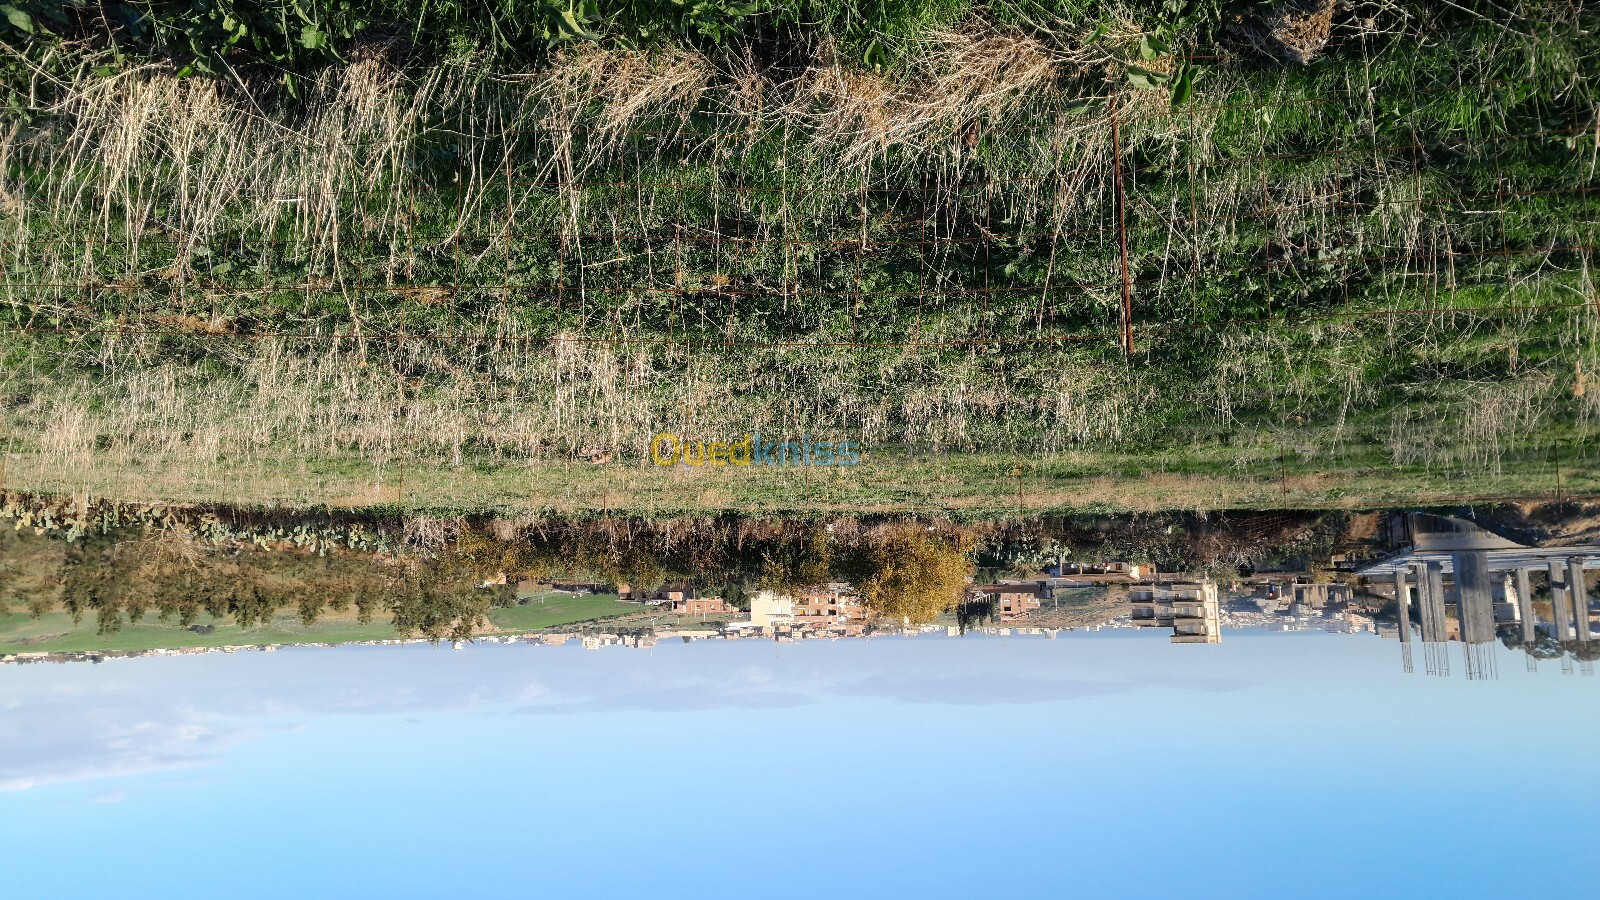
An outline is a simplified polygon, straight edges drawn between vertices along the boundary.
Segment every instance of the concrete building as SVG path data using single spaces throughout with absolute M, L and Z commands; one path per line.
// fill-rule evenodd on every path
M 1350 585 L 1331 583 L 1296 583 L 1288 586 L 1288 593 L 1291 605 L 1296 603 L 1313 610 L 1322 610 L 1331 605 L 1348 604 L 1354 595 Z
M 1444 611 L 1446 603 L 1456 603 L 1463 638 L 1481 643 L 1496 621 L 1521 623 L 1525 639 L 1531 641 L 1537 621 L 1532 605 L 1532 572 L 1545 570 L 1551 590 L 1553 631 L 1567 641 L 1577 637 L 1577 605 L 1567 584 L 1581 581 L 1584 568 L 1600 565 L 1600 547 L 1530 547 L 1519 544 L 1465 520 L 1414 513 L 1409 518 L 1413 545 L 1370 564 L 1358 573 L 1368 577 L 1393 577 L 1399 569 L 1409 569 L 1415 576 L 1418 608 L 1425 641 L 1444 640 L 1449 628 Z M 1446 590 L 1446 576 L 1453 584 L 1453 590 Z
M 750 608 L 750 624 L 755 627 L 766 628 L 793 622 L 795 618 L 792 598 L 786 595 L 781 595 L 769 590 L 762 590 L 751 599 Z
M 1493 604 L 1493 617 L 1495 622 L 1521 623 L 1522 619 L 1522 612 L 1512 573 L 1496 573 L 1491 579 L 1491 593 Z
M 1006 622 L 1021 619 L 1040 607 L 1043 600 L 1051 598 L 1051 590 L 1045 581 L 1028 583 L 1004 583 L 974 586 L 968 590 L 969 599 L 989 598 L 996 603 L 996 616 L 999 621 Z
M 1215 582 L 1163 582 L 1138 584 L 1129 588 L 1129 599 L 1132 605 L 1131 618 L 1134 625 L 1145 627 L 1169 627 L 1173 630 L 1172 643 L 1219 643 L 1221 639 L 1218 591 Z
M 861 599 L 850 591 L 847 585 L 835 584 L 804 589 L 792 596 L 792 612 L 796 622 L 863 621 L 868 617 L 865 605 Z
M 629 600 L 650 605 L 668 605 L 696 598 L 697 593 L 692 586 L 684 585 L 665 585 L 653 591 L 646 591 L 630 592 Z
M 736 615 L 741 612 L 735 607 L 727 603 L 720 597 L 687 597 L 669 601 L 669 605 L 672 612 L 679 615 L 696 616 L 717 616 Z
M 1412 545 L 1366 565 L 1358 575 L 1403 583 L 1408 573 L 1415 578 L 1417 608 L 1430 674 L 1448 674 L 1448 657 L 1442 644 L 1455 639 L 1466 644 L 1467 677 L 1494 677 L 1493 649 L 1498 622 L 1517 625 L 1523 645 L 1536 643 L 1540 621 L 1533 604 L 1534 572 L 1544 572 L 1550 593 L 1550 632 L 1558 641 L 1587 643 L 1593 636 L 1584 570 L 1600 565 L 1600 545 L 1525 546 L 1470 520 L 1412 513 L 1407 518 Z M 1454 622 L 1446 614 L 1449 602 L 1456 606 Z
M 1046 571 L 1054 576 L 1064 578 L 1084 577 L 1109 581 L 1121 580 L 1126 581 L 1152 577 L 1156 574 L 1154 566 L 1148 563 L 1137 563 L 1122 561 L 1114 561 L 1093 564 L 1079 563 L 1064 563 L 1047 567 Z

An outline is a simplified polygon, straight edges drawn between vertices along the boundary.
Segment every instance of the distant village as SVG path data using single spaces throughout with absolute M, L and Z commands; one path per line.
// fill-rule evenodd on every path
M 1012 635 L 1054 638 L 1064 630 L 1167 629 L 1172 643 L 1220 643 L 1226 628 L 1366 634 L 1400 641 L 1409 672 L 1413 639 L 1424 646 L 1429 673 L 1448 674 L 1448 656 L 1437 648 L 1452 641 L 1479 648 L 1496 640 L 1565 659 L 1567 646 L 1585 674 L 1592 671 L 1595 608 L 1584 572 L 1600 565 L 1600 545 L 1536 547 L 1518 543 L 1469 521 L 1421 514 L 1391 514 L 1389 546 L 1330 556 L 1318 570 L 1244 570 L 1228 580 L 1160 573 L 1150 563 L 1121 560 L 1047 564 L 1037 576 L 969 584 L 955 621 L 923 625 L 877 619 L 852 585 L 839 581 L 787 593 L 762 590 L 739 605 L 685 583 L 638 591 L 632 585 L 564 581 L 485 584 L 513 587 L 523 603 L 540 594 L 604 595 L 637 605 L 640 612 L 527 633 L 482 635 L 472 642 L 558 646 L 650 648 L 669 640 L 767 640 L 779 642 L 900 635 Z M 146 650 L 20 653 L 0 655 L 0 664 L 99 662 L 113 658 L 278 650 L 279 644 Z M 1482 651 L 1466 655 L 1469 678 L 1487 675 Z M 349 642 L 344 644 L 391 645 L 429 643 L 419 638 Z M 1085 604 L 1084 594 L 1101 598 Z

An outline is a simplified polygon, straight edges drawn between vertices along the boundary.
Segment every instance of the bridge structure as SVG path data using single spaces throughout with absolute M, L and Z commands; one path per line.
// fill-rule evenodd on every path
M 1534 644 L 1540 622 L 1533 603 L 1534 577 L 1542 575 L 1550 591 L 1549 631 L 1558 642 L 1587 646 L 1594 638 L 1590 598 L 1583 575 L 1586 569 L 1600 566 L 1600 545 L 1525 546 L 1468 520 L 1414 512 L 1408 517 L 1413 545 L 1358 569 L 1356 574 L 1374 581 L 1392 579 L 1399 613 L 1399 631 L 1409 672 L 1411 639 L 1410 604 L 1415 600 L 1428 673 L 1449 674 L 1448 641 L 1458 640 L 1465 645 L 1468 678 L 1493 676 L 1493 646 L 1499 621 L 1519 622 L 1524 645 Z M 1446 608 L 1449 604 L 1457 610 L 1453 628 Z M 1496 588 L 1505 600 L 1495 603 Z

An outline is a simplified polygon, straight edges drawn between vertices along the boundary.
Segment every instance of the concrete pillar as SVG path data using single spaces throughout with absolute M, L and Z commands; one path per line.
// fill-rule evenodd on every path
M 1409 611 L 1410 599 L 1405 568 L 1397 565 L 1394 573 L 1395 595 L 1397 604 L 1400 641 L 1409 643 L 1411 639 L 1410 616 Z
M 1589 602 L 1584 575 L 1583 559 L 1579 556 L 1568 559 L 1568 593 L 1572 603 L 1577 640 L 1582 644 L 1589 643 L 1589 615 L 1588 610 Z
M 1439 629 L 1435 623 L 1432 599 L 1432 586 L 1427 564 L 1423 563 L 1415 563 L 1413 570 L 1416 581 L 1416 587 L 1421 638 L 1425 642 L 1437 641 Z
M 1518 568 L 1515 573 L 1515 586 L 1522 627 L 1522 640 L 1524 644 L 1532 644 L 1536 639 L 1536 616 L 1533 610 L 1529 572 L 1528 568 Z
M 1447 594 L 1444 585 L 1442 563 L 1430 562 L 1428 566 L 1428 575 L 1430 587 L 1431 602 L 1436 630 L 1435 640 L 1439 642 L 1446 642 L 1448 638 L 1448 626 L 1446 608 L 1446 602 Z
M 1435 561 L 1416 565 L 1418 601 L 1422 638 L 1423 642 L 1444 642 L 1447 638 L 1447 624 L 1444 606 L 1444 590 L 1441 565 Z
M 1547 565 L 1554 623 L 1554 632 L 1557 640 L 1563 642 L 1570 640 L 1572 636 L 1571 608 L 1567 593 L 1563 585 L 1563 569 L 1560 561 L 1551 558 Z
M 1453 553 L 1452 558 L 1458 602 L 1458 613 L 1462 640 L 1472 645 L 1493 642 L 1495 635 L 1492 593 L 1492 586 L 1488 569 L 1488 554 L 1483 551 Z

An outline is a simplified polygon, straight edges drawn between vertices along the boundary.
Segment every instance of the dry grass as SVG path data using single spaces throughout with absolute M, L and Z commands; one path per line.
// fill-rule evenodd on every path
M 531 78 L 532 84 L 528 100 L 541 128 L 547 130 L 554 147 L 547 170 L 561 181 L 569 213 L 569 226 L 576 231 L 581 215 L 582 192 L 579 186 L 591 169 L 609 160 L 626 144 L 632 130 L 643 122 L 678 115 L 678 132 L 651 135 L 663 143 L 682 139 L 688 114 L 699 104 L 714 75 L 711 62 L 699 53 L 676 47 L 653 53 L 639 50 L 607 50 L 588 44 L 558 54 L 550 69 Z
M 895 71 L 881 74 L 852 66 L 825 43 L 809 49 L 809 61 L 785 74 L 763 70 L 748 57 L 711 58 L 689 50 L 614 50 L 587 45 L 558 54 L 548 70 L 521 76 L 491 76 L 447 66 L 404 75 L 376 52 L 324 71 L 310 88 L 312 100 L 292 115 L 263 107 L 265 92 L 216 80 L 179 78 L 158 67 L 131 68 L 108 78 L 83 71 L 40 116 L 41 127 L 0 132 L 0 158 L 14 162 L 0 179 L 0 224 L 7 264 L 37 273 L 41 282 L 70 286 L 98 276 L 130 284 L 154 275 L 181 286 L 196 280 L 194 265 L 223 234 L 256 234 L 278 242 L 261 256 L 303 260 L 309 276 L 337 289 L 351 240 L 390 242 L 387 277 L 404 282 L 413 262 L 416 196 L 429 189 L 415 163 L 423 144 L 455 141 L 460 175 L 452 241 L 480 213 L 489 193 L 517 181 L 558 183 L 570 239 L 585 216 L 585 177 L 620 159 L 696 155 L 709 146 L 720 159 L 749 153 L 756 139 L 784 134 L 785 165 L 807 188 L 783 199 L 782 228 L 801 227 L 806 216 L 836 216 L 838 201 L 869 180 L 889 178 L 899 166 L 926 167 L 944 184 L 958 184 L 979 143 L 1020 123 L 1054 123 L 1023 141 L 1007 135 L 1007 159 L 987 162 L 996 178 L 1027 182 L 1005 198 L 1018 222 L 1067 229 L 1073 216 L 1098 209 L 1112 164 L 1105 120 L 1068 111 L 1081 94 L 1117 94 L 1130 139 L 1142 129 L 1171 128 L 1168 117 L 1141 114 L 1161 108 L 1165 97 L 1104 78 L 1137 43 L 1136 31 L 1091 44 L 1080 34 L 1030 35 L 974 20 L 920 36 Z M 129 266 L 123 273 L 93 272 L 90 254 L 37 236 L 68 233 L 120 249 Z M 137 268 L 150 241 L 177 243 L 168 268 L 158 274 Z M 694 109 L 718 115 L 716 135 L 702 136 L 687 126 Z M 525 186 L 511 202 L 513 217 L 539 206 L 539 189 Z M 654 188 L 638 200 L 644 209 L 662 204 Z M 1208 115 L 1184 123 L 1188 131 L 1206 132 Z
M 1546 474 L 1508 470 L 1498 475 L 1475 475 L 1470 483 L 1445 470 L 1429 477 L 1381 470 L 1277 476 L 1276 458 L 1252 476 L 1154 473 L 1059 478 L 1029 470 L 1013 478 L 996 479 L 979 473 L 1002 460 L 965 461 L 951 456 L 948 467 L 937 463 L 876 463 L 850 480 L 803 470 L 745 470 L 723 477 L 666 469 L 550 464 L 454 469 L 441 465 L 407 467 L 402 499 L 381 504 L 416 516 L 407 545 L 426 549 L 451 534 L 453 518 L 437 510 L 474 510 L 538 521 L 552 515 L 586 515 L 602 510 L 655 517 L 737 509 L 752 516 L 781 512 L 851 515 L 941 511 L 963 517 L 1028 515 L 1075 510 L 1140 511 L 1305 508 L 1366 508 L 1457 503 L 1465 496 L 1504 498 L 1548 496 L 1553 483 Z M 81 489 L 98 498 L 204 505 L 225 503 L 257 508 L 352 508 L 372 482 L 370 470 L 339 474 L 298 468 L 291 464 L 227 460 L 207 471 L 177 461 L 153 462 L 121 470 L 99 455 L 69 473 L 32 454 L 15 454 L 10 459 L 6 478 L 9 489 L 55 493 Z M 1570 496 L 1596 495 L 1600 484 L 1592 470 L 1566 471 L 1564 486 Z M 1035 457 L 1032 464 L 1046 466 L 1053 458 Z
M 535 95 L 549 105 L 550 126 L 570 129 L 584 119 L 593 126 L 587 135 L 590 149 L 615 149 L 633 126 L 648 117 L 669 113 L 686 114 L 699 103 L 713 76 L 712 62 L 699 53 L 675 47 L 653 52 L 634 50 L 604 50 L 592 44 L 558 54 L 550 70 L 537 77 Z
M 810 134 L 814 151 L 834 160 L 845 172 L 861 172 L 895 148 L 919 157 L 977 144 L 984 128 L 1007 121 L 1008 115 L 1052 89 L 1059 73 L 1057 60 L 1043 44 L 1018 32 L 976 25 L 960 30 L 938 30 L 927 35 L 921 52 L 907 71 L 891 76 L 846 67 L 832 47 L 824 44 L 810 68 L 798 80 L 791 101 L 778 112 L 789 121 L 802 124 Z
M 1337 0 L 1291 0 L 1276 4 L 1268 11 L 1259 14 L 1258 18 L 1240 27 L 1239 32 L 1260 51 L 1268 55 L 1306 66 L 1323 50 L 1332 35 L 1334 14 L 1338 5 Z
M 758 354 L 664 356 L 561 336 L 551 341 L 522 341 L 509 323 L 499 333 L 513 338 L 444 343 L 417 338 L 392 344 L 382 355 L 349 344 L 319 345 L 289 339 L 229 339 L 220 353 L 231 371 L 163 360 L 161 337 L 128 335 L 80 362 L 104 366 L 112 377 L 78 381 L 36 377 L 16 368 L 0 372 L 0 396 L 27 396 L 28 403 L 0 408 L 13 449 L 29 449 L 68 473 L 94 455 L 110 465 L 185 464 L 201 469 L 280 457 L 331 458 L 355 455 L 376 468 L 379 483 L 398 460 L 420 456 L 459 466 L 475 455 L 511 460 L 583 457 L 636 463 L 650 436 L 666 429 L 688 435 L 739 435 L 752 428 L 778 433 L 847 435 L 867 445 L 971 449 L 983 439 L 971 430 L 976 423 L 1013 418 L 1040 424 L 1038 451 L 1122 442 L 1142 432 L 1143 410 L 1156 389 L 1121 365 L 1086 365 L 1068 370 L 1011 368 L 1012 376 L 1038 382 L 1038 390 L 1016 391 L 983 357 L 958 355 L 937 362 L 917 356 L 881 363 L 872 377 L 864 376 L 855 357 L 798 347 Z M 753 393 L 739 387 L 759 369 L 789 385 Z M 346 492 L 350 496 L 383 497 L 380 483 Z
M 36 133 L 8 132 L 0 154 L 25 165 L 1 189 L 6 197 L 26 196 L 32 199 L 5 221 L 14 258 L 52 270 L 53 280 L 67 285 L 79 279 L 71 267 L 85 261 L 46 245 L 30 246 L 30 234 L 77 233 L 92 243 L 125 245 L 127 259 L 138 260 L 142 243 L 153 238 L 176 243 L 171 277 L 184 278 L 189 263 L 223 232 L 243 227 L 285 237 L 317 266 L 333 268 L 348 230 L 361 235 L 393 229 L 404 223 L 410 183 L 406 165 L 428 110 L 439 100 L 443 72 L 408 81 L 378 58 L 327 71 L 309 89 L 314 96 L 304 120 L 286 121 L 263 114 L 250 95 L 213 80 L 178 78 L 158 67 L 132 68 L 106 78 L 84 73 L 52 108 L 41 110 L 45 124 Z M 98 234 L 83 234 L 85 213 L 91 213 Z
M 1548 425 L 1556 380 L 1549 373 L 1535 372 L 1509 381 L 1460 385 L 1444 408 L 1413 412 L 1408 409 L 1395 415 L 1388 444 L 1395 464 L 1485 470 L 1500 474 L 1505 455 L 1530 443 L 1530 438 Z M 1448 441 L 1439 434 L 1441 426 L 1449 435 Z

